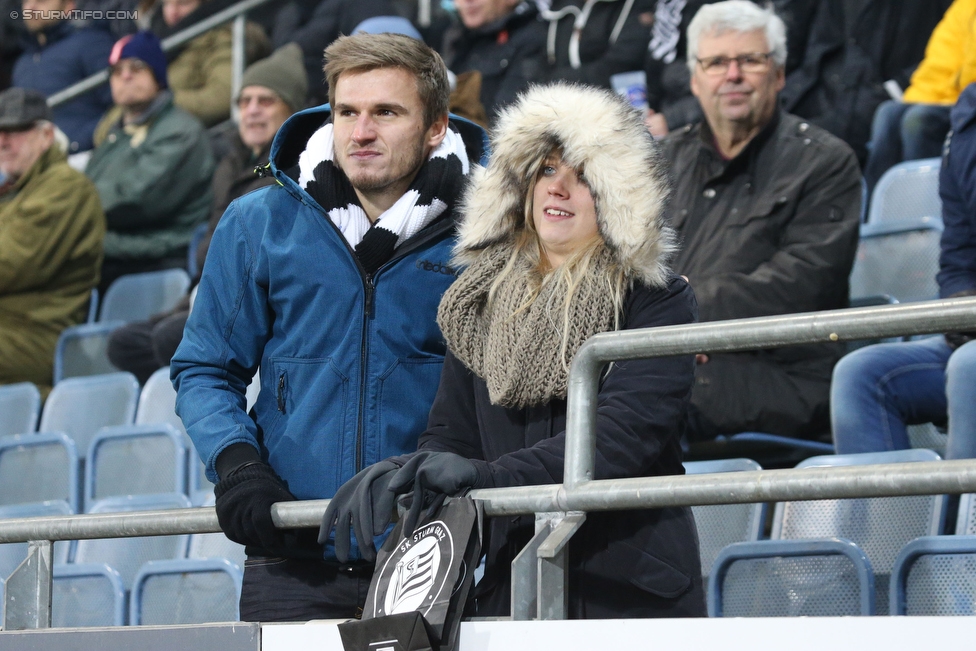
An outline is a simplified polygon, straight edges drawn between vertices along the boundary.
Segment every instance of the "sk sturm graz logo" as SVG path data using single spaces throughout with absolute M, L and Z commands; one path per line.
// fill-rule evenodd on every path
M 403 540 L 384 565 L 380 572 L 380 585 L 386 585 L 385 598 L 379 590 L 373 606 L 374 616 L 389 615 L 415 611 L 425 614 L 436 601 L 444 588 L 454 557 L 453 539 L 449 530 L 442 521 L 434 521 L 419 528 L 408 538 Z

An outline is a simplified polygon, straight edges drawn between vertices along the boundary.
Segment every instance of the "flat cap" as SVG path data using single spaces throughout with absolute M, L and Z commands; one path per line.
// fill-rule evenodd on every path
M 28 126 L 40 120 L 51 120 L 51 112 L 47 104 L 45 96 L 36 90 L 20 88 L 11 88 L 0 93 L 0 129 L 18 128 Z

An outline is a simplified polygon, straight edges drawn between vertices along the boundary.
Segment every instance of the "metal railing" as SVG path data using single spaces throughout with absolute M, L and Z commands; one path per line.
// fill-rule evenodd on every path
M 215 14 L 163 40 L 162 49 L 167 52 L 189 41 L 206 32 L 230 22 L 234 21 L 232 32 L 232 87 L 231 98 L 236 97 L 239 92 L 245 63 L 244 39 L 245 35 L 245 13 L 270 1 L 271 0 L 242 0 L 242 1 Z M 48 97 L 47 103 L 51 108 L 66 102 L 107 82 L 109 77 L 109 72 L 107 68 Z M 231 99 L 232 111 L 234 105 Z
M 483 502 L 486 516 L 537 514 L 536 535 L 513 562 L 513 619 L 557 619 L 566 617 L 566 543 L 585 519 L 585 512 L 675 506 L 976 492 L 976 459 L 867 466 L 794 469 L 684 476 L 646 477 L 593 481 L 597 384 L 602 367 L 611 361 L 700 352 L 732 352 L 803 343 L 834 342 L 976 329 L 976 298 L 957 299 L 606 333 L 594 336 L 580 348 L 570 368 L 564 484 L 473 490 L 470 496 Z M 51 567 L 51 540 L 164 535 L 220 531 L 213 507 L 184 510 L 14 519 L 0 522 L 0 542 L 30 542 L 29 556 L 7 582 L 5 624 L 6 630 L 50 627 Z M 318 527 L 328 500 L 276 503 L 271 514 L 278 528 Z

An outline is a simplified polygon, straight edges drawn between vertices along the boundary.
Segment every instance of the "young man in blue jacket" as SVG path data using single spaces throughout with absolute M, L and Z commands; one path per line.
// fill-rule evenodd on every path
M 297 113 L 282 126 L 273 142 L 268 170 L 278 183 L 233 201 L 215 230 L 193 310 L 171 368 L 178 395 L 177 408 L 216 488 L 216 510 L 223 532 L 248 548 L 241 603 L 243 621 L 281 621 L 354 617 L 364 603 L 372 572 L 371 546 L 366 544 L 362 560 L 339 564 L 332 544 L 317 545 L 314 530 L 276 531 L 269 511 L 275 502 L 328 498 L 359 470 L 383 458 L 415 450 L 438 384 L 445 345 L 434 318 L 441 295 L 456 275 L 448 263 L 454 238 L 454 207 L 471 161 L 479 161 L 485 147 L 484 133 L 477 126 L 448 120 L 448 77 L 441 58 L 423 43 L 405 36 L 364 34 L 337 39 L 325 52 L 331 104 Z M 250 415 L 245 412 L 245 388 L 259 367 L 262 390 Z

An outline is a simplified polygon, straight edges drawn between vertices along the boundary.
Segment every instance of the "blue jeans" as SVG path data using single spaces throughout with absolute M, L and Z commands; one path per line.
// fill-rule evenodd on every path
M 872 124 L 871 141 L 863 175 L 870 195 L 883 173 L 899 162 L 941 156 L 944 141 L 950 127 L 949 114 L 952 106 L 904 103 L 889 100 L 881 104 L 875 114 Z
M 949 435 L 945 458 L 976 458 L 976 341 L 969 342 L 953 351 L 940 336 L 917 341 L 879 344 L 859 349 L 841 359 L 834 369 L 831 390 L 831 417 L 834 442 L 838 454 L 884 451 L 910 448 L 906 425 L 927 423 L 948 424 Z

